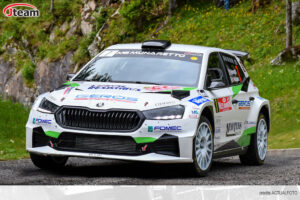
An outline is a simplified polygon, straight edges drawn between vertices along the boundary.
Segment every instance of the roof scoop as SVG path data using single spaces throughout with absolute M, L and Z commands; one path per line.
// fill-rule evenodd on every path
M 172 43 L 168 40 L 149 40 L 145 41 L 142 45 L 142 49 L 143 51 L 156 50 L 160 50 L 160 51 L 164 50 L 170 46 L 171 44 Z

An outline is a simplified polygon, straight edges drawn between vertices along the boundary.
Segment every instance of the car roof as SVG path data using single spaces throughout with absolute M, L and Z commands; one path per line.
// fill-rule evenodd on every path
M 171 44 L 166 50 L 173 51 L 191 52 L 198 53 L 208 53 L 216 51 L 223 52 L 225 52 L 231 54 L 231 53 L 226 51 L 226 50 L 218 48 L 201 46 L 195 45 L 176 44 L 175 44 Z M 142 43 L 129 43 L 127 44 L 119 44 L 113 45 L 107 48 L 108 49 L 134 49 L 141 50 L 142 48 Z

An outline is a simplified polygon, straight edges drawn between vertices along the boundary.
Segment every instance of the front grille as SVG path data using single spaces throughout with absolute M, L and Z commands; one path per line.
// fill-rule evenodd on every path
M 102 135 L 80 134 L 63 132 L 58 139 L 55 149 L 60 150 L 86 152 L 107 154 L 130 155 L 136 155 L 140 153 L 136 149 L 136 144 L 133 138 L 124 136 L 106 136 Z
M 74 108 L 64 107 L 56 112 L 55 116 L 58 124 L 65 128 L 81 129 L 85 130 L 108 131 L 113 131 L 130 132 L 138 129 L 141 125 L 144 119 L 142 114 L 137 111 L 124 111 L 120 110 L 116 111 L 110 110 L 92 110 L 85 108 Z

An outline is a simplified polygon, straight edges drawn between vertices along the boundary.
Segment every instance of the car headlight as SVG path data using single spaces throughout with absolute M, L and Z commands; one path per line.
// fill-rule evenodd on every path
M 176 105 L 178 106 L 172 106 L 161 108 L 144 111 L 143 113 L 146 118 L 146 119 L 155 120 L 165 120 L 180 119 L 183 117 L 184 111 L 185 110 L 184 106 L 180 105 Z
M 45 98 L 44 97 L 40 104 L 38 108 L 38 111 L 48 113 L 53 113 L 58 110 L 59 106 L 55 105 L 55 104 L 49 101 Z

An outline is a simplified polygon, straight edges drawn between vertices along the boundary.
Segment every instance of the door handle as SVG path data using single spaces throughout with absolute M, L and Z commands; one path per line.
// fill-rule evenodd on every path
M 256 99 L 253 97 L 249 97 L 250 102 L 251 101 L 254 101 Z
M 238 100 L 234 99 L 232 100 L 232 104 L 237 104 L 238 102 Z

